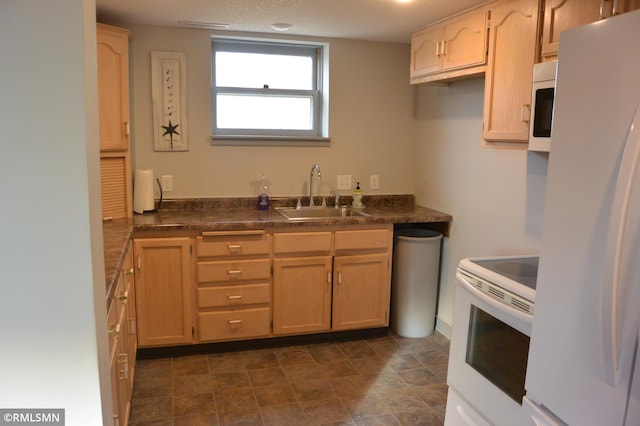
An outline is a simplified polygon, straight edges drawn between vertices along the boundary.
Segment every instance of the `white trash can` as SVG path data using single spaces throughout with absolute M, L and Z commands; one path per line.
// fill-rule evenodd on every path
M 413 338 L 426 337 L 433 332 L 435 326 L 442 233 L 430 230 L 417 228 L 397 229 L 394 236 L 392 279 L 391 329 L 400 336 Z

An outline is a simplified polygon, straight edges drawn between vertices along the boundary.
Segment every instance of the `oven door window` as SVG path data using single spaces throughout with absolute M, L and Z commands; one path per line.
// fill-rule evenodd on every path
M 554 93 L 555 89 L 552 87 L 550 88 L 539 89 L 535 91 L 535 103 L 532 133 L 534 137 L 550 137 L 551 133 L 554 98 Z
M 521 405 L 525 391 L 524 387 L 530 338 L 526 335 L 515 329 L 475 306 L 471 305 L 470 317 L 466 355 L 466 362 L 479 373 Z

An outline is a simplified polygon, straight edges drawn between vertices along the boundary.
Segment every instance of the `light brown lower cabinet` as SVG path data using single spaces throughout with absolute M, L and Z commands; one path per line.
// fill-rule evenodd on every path
M 248 230 L 246 231 L 221 231 L 205 232 L 195 238 L 196 248 L 197 334 L 200 342 L 239 340 L 245 339 L 269 337 L 271 333 L 271 236 L 262 230 Z
M 131 402 L 137 345 L 136 338 L 135 315 L 136 317 L 134 296 L 135 290 L 135 283 L 133 278 L 132 261 L 132 251 L 131 246 L 126 255 L 123 267 L 120 272 L 117 284 L 108 311 L 109 339 L 113 412 L 114 426 L 127 426 L 131 408 Z
M 191 241 L 190 237 L 170 237 L 166 238 L 135 238 L 134 243 L 137 320 L 138 343 L 139 347 L 165 346 L 192 343 L 194 339 L 192 312 L 192 273 L 190 247 Z
M 340 330 L 357 329 L 388 326 L 389 317 L 390 287 L 389 279 L 390 275 L 389 255 L 387 253 L 377 254 L 346 256 L 336 256 L 334 260 L 334 273 L 332 329 L 336 331 Z
M 273 335 L 296 334 L 302 334 L 314 332 L 325 332 L 331 330 L 332 266 L 332 256 L 315 256 L 309 257 L 274 259 L 273 303 Z
M 273 335 L 307 333 L 383 327 L 388 325 L 390 293 L 390 256 L 392 244 L 392 226 L 371 229 L 339 230 L 332 232 L 275 233 L 274 238 L 274 268 Z
M 389 321 L 390 271 L 393 225 L 360 228 L 344 227 L 336 228 L 322 227 L 302 232 L 285 230 L 269 233 L 262 230 L 204 232 L 200 235 L 179 237 L 134 238 L 134 262 L 137 316 L 135 325 L 139 347 L 153 347 L 262 338 L 388 326 Z

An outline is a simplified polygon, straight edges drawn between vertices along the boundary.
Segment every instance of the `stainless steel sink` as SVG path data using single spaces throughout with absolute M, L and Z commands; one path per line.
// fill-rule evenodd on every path
M 332 207 L 303 207 L 299 208 L 291 207 L 275 207 L 274 210 L 289 220 L 297 220 L 295 221 L 307 220 L 358 216 L 367 217 L 369 215 L 360 210 L 347 207 L 334 208 Z

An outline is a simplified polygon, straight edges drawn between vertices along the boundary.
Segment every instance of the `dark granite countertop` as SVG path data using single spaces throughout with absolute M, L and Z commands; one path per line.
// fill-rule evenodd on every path
M 315 226 L 385 224 L 436 223 L 441 224 L 440 231 L 448 236 L 448 225 L 452 218 L 449 214 L 421 206 L 415 205 L 413 195 L 396 195 L 388 196 L 365 197 L 363 201 L 366 207 L 362 210 L 368 216 L 357 216 L 316 219 L 305 221 L 290 221 L 271 209 L 264 211 L 257 211 L 254 198 L 213 199 L 165 200 L 159 212 L 136 215 L 131 219 L 114 220 L 104 223 L 104 242 L 107 303 L 111 298 L 133 232 L 154 231 L 188 231 L 261 229 L 289 227 L 293 228 Z M 295 206 L 297 198 L 277 198 L 271 200 L 271 206 Z M 351 201 L 350 197 L 343 197 L 339 200 L 349 205 Z M 302 198 L 303 205 L 308 205 L 308 198 Z M 321 200 L 317 199 L 315 204 L 320 206 Z M 327 203 L 333 200 L 327 199 Z

